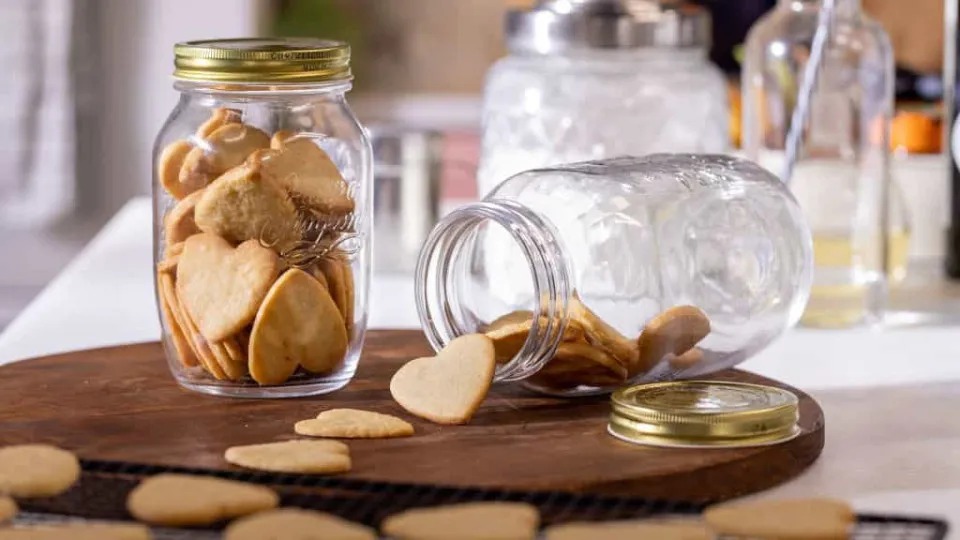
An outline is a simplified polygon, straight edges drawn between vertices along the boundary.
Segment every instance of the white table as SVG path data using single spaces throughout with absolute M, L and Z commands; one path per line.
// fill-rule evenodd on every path
M 823 405 L 827 420 L 827 444 L 821 459 L 803 476 L 762 496 L 828 495 L 852 498 L 862 508 L 948 514 L 960 530 L 960 359 L 960 329 L 944 326 L 877 331 L 868 329 L 840 331 L 794 330 L 742 367 L 805 389 Z M 0 365 L 32 357 L 80 349 L 156 340 L 160 331 L 154 303 L 151 269 L 151 212 L 149 199 L 136 199 L 127 204 L 74 261 L 0 335 Z M 418 328 L 411 277 L 380 275 L 373 280 L 370 321 L 371 328 Z

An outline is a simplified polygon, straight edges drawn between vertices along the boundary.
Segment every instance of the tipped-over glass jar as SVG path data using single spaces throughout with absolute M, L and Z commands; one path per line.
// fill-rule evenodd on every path
M 423 327 L 432 346 L 438 350 L 462 334 L 484 332 L 494 340 L 498 362 L 497 381 L 523 381 L 529 388 L 556 395 L 578 395 L 605 392 L 628 383 L 695 377 L 730 367 L 754 355 L 799 319 L 808 297 L 812 272 L 812 239 L 796 201 L 778 178 L 750 162 L 726 156 L 662 154 L 639 158 L 621 158 L 526 171 L 508 179 L 481 201 L 457 209 L 440 222 L 425 243 L 417 268 L 417 305 Z
M 181 386 L 208 393 L 244 397 L 293 397 L 331 392 L 348 384 L 355 372 L 365 331 L 370 260 L 371 152 L 369 140 L 343 97 L 351 86 L 348 45 L 330 41 L 240 39 L 177 44 L 175 82 L 181 98 L 157 138 L 154 154 L 155 275 L 164 346 L 171 371 Z

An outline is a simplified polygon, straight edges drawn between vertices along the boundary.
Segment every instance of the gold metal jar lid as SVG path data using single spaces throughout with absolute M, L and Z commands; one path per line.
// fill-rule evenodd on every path
M 725 448 L 770 445 L 788 440 L 799 434 L 797 423 L 799 418 L 798 399 L 793 393 L 779 388 L 745 383 L 710 381 L 676 381 L 627 387 L 614 392 L 608 430 L 610 434 L 624 441 L 640 444 L 675 447 L 721 447 Z
M 332 82 L 352 79 L 350 64 L 350 46 L 343 42 L 306 38 L 243 38 L 239 39 L 207 40 L 178 43 L 174 46 L 175 61 L 174 77 L 180 80 L 245 83 L 287 83 Z

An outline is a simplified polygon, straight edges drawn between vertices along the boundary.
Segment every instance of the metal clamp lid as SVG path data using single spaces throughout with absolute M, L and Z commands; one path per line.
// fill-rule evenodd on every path
M 676 0 L 540 0 L 531 10 L 511 10 L 506 17 L 506 41 L 509 51 L 546 54 L 595 49 L 680 48 L 706 48 L 710 42 L 710 15 L 705 9 Z

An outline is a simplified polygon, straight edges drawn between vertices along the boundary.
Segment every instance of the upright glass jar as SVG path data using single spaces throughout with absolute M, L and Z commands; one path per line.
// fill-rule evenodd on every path
M 417 268 L 416 299 L 422 326 L 432 346 L 438 350 L 460 335 L 482 331 L 494 339 L 499 365 L 496 376 L 499 381 L 521 381 L 537 390 L 562 396 L 604 392 L 628 383 L 694 377 L 731 367 L 758 352 L 800 318 L 811 284 L 812 240 L 797 203 L 779 179 L 752 163 L 727 156 L 662 154 L 639 158 L 621 158 L 526 171 L 508 179 L 481 201 L 459 208 L 441 221 L 425 242 Z M 493 257 L 486 252 L 489 245 L 508 246 Z
M 904 277 L 908 253 L 909 229 L 904 198 L 889 169 L 889 128 L 894 102 L 894 61 L 889 40 L 882 27 L 862 12 L 859 0 L 838 0 L 818 77 L 811 96 L 809 118 L 789 183 L 813 231 L 816 272 L 810 303 L 801 323 L 812 326 L 841 327 L 881 320 L 889 281 Z M 743 146 L 746 157 L 779 174 L 783 173 L 785 141 L 820 13 L 821 0 L 780 0 L 778 5 L 755 24 L 747 37 L 743 77 Z
M 294 397 L 331 392 L 348 384 L 355 372 L 366 328 L 371 240 L 371 145 L 344 96 L 351 87 L 350 50 L 346 44 L 320 40 L 233 39 L 183 43 L 175 46 L 175 84 L 181 98 L 157 137 L 154 153 L 154 246 L 157 298 L 169 368 L 181 386 L 206 393 L 244 397 Z
M 533 168 L 626 155 L 643 155 L 659 152 L 688 152 L 721 153 L 729 149 L 727 87 L 721 72 L 708 61 L 709 15 L 704 9 L 672 2 L 661 6 L 659 0 L 540 0 L 532 9 L 509 12 L 505 29 L 509 55 L 496 63 L 488 73 L 483 103 L 481 149 L 477 189 L 482 197 L 511 175 Z

